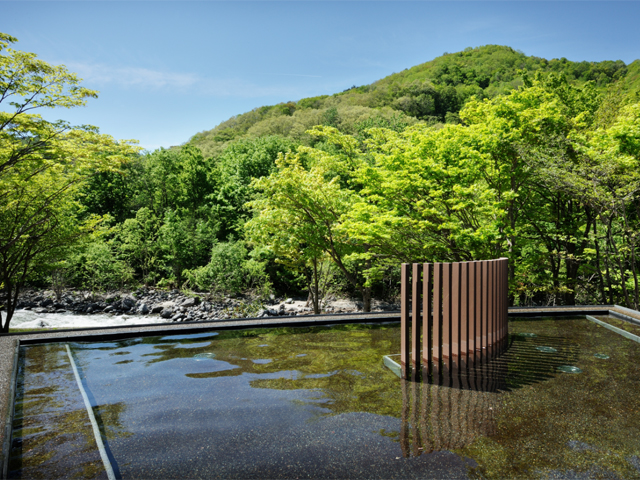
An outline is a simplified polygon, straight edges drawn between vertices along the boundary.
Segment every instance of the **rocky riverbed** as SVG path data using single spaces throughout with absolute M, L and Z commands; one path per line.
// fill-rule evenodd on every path
M 113 323 L 118 319 L 125 323 L 146 323 L 169 322 L 191 322 L 274 316 L 313 315 L 313 310 L 306 300 L 290 298 L 270 298 L 267 302 L 244 297 L 225 297 L 195 292 L 187 293 L 177 290 L 169 291 L 143 288 L 132 292 L 115 292 L 99 294 L 85 291 L 67 291 L 57 297 L 52 290 L 26 290 L 20 297 L 16 312 L 30 328 L 56 328 L 55 319 L 59 317 L 63 324 L 64 317 L 53 314 L 93 316 L 110 316 L 103 321 L 96 318 L 97 323 Z M 323 304 L 323 313 L 353 313 L 361 311 L 361 303 L 355 300 L 330 298 Z M 399 305 L 374 301 L 372 311 L 391 311 L 399 309 Z

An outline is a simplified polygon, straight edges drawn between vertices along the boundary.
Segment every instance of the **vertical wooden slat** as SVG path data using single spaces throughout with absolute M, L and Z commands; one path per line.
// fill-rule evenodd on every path
M 481 336 L 482 358 L 483 362 L 487 359 L 488 347 L 488 333 L 487 328 L 489 315 L 488 312 L 488 272 L 487 263 L 483 261 L 481 265 L 482 278 L 481 281 L 482 295 L 481 293 L 482 316 L 480 324 L 481 326 Z
M 431 264 L 425 263 L 423 266 L 423 332 L 422 361 L 424 374 L 429 375 L 432 373 L 431 371 L 433 335 L 432 292 L 433 279 L 432 281 L 433 267 Z
M 503 317 L 502 313 L 503 301 L 502 303 L 503 287 L 502 263 L 499 259 L 496 263 L 497 279 L 498 285 L 497 285 L 496 306 L 498 313 L 497 317 L 498 317 L 497 329 L 498 333 L 498 343 L 501 347 L 504 330 L 503 327 Z M 500 348 L 497 350 L 500 352 Z
M 434 263 L 433 300 L 432 307 L 433 311 L 432 346 L 432 356 L 434 364 L 437 367 L 438 375 L 441 369 L 442 357 L 442 263 Z
M 509 296 L 509 260 L 508 257 L 505 261 L 505 291 L 504 298 L 505 306 L 504 304 L 505 324 L 505 338 L 508 338 L 509 328 L 508 318 Z
M 501 351 L 502 342 L 504 329 L 503 328 L 503 317 L 502 313 L 503 307 L 502 297 L 503 293 L 503 279 L 502 266 L 502 262 L 500 259 L 496 261 L 497 283 L 496 307 L 497 311 L 497 332 L 498 352 L 502 352 Z
M 502 334 L 503 331 L 502 326 L 502 304 L 501 300 L 502 296 L 502 263 L 499 259 L 494 262 L 495 263 L 496 279 L 496 293 L 495 297 L 496 309 L 496 349 L 499 354 L 501 348 Z
M 475 320 L 475 326 L 476 324 L 475 333 L 476 361 L 482 361 L 482 350 L 483 346 L 482 341 L 482 313 L 483 305 L 482 298 L 483 294 L 482 283 L 482 262 L 475 262 L 475 268 L 476 272 L 475 279 L 475 289 L 476 293 L 475 298 L 476 305 Z
M 451 267 L 451 351 L 451 367 L 455 368 L 459 367 L 461 349 L 460 340 L 461 328 L 460 324 L 461 320 L 461 293 L 460 288 L 461 284 L 460 279 L 460 262 L 450 263 Z
M 449 373 L 451 369 L 452 350 L 451 331 L 451 263 L 444 263 L 442 266 L 442 350 L 443 364 Z
M 489 272 L 489 283 L 490 289 L 488 297 L 489 305 L 489 331 L 490 337 L 488 343 L 491 348 L 490 353 L 492 359 L 495 352 L 495 319 L 496 315 L 495 302 L 495 292 L 496 288 L 495 279 L 495 262 L 491 260 L 487 261 Z
M 491 313 L 489 319 L 489 324 L 491 331 L 491 358 L 495 357 L 496 346 L 497 348 L 496 341 L 496 296 L 497 292 L 496 275 L 496 262 L 493 260 L 489 260 L 489 270 L 491 277 L 490 283 L 491 287 L 491 295 L 489 298 L 490 302 Z
M 481 364 L 503 352 L 508 342 L 508 259 L 503 257 L 495 260 L 428 264 L 401 264 L 401 363 L 403 370 L 403 377 L 407 380 L 412 365 L 415 380 L 421 369 L 426 378 L 433 374 L 433 381 L 441 385 L 465 388 L 483 388 L 480 384 L 474 387 L 466 372 L 473 367 L 479 376 L 476 380 L 492 381 L 494 375 Z
M 414 377 L 418 376 L 420 362 L 421 352 L 420 353 L 421 345 L 420 339 L 421 335 L 421 313 L 420 309 L 421 305 L 420 297 L 422 292 L 422 285 L 420 264 L 414 263 L 412 267 L 412 293 L 411 297 L 412 307 L 412 323 L 411 346 L 411 359 Z
M 468 274 L 468 262 L 464 262 L 460 264 L 460 365 L 462 368 L 466 368 L 468 361 L 469 335 L 468 320 L 469 291 Z
M 475 351 L 476 347 L 475 338 L 475 321 L 476 299 L 476 282 L 475 278 L 476 272 L 476 262 L 468 262 L 468 303 L 467 307 L 468 317 L 468 362 L 475 362 Z
M 496 317 L 497 321 L 496 330 L 496 342 L 498 345 L 498 352 L 502 344 L 502 331 L 503 333 L 502 324 L 502 261 L 498 259 L 495 263 L 496 263 L 496 292 L 497 290 L 496 299 Z
M 504 258 L 504 276 L 503 280 L 504 290 L 503 297 L 504 333 L 505 345 L 508 338 L 508 316 L 509 294 L 509 283 L 508 279 L 509 271 L 509 262 L 508 258 Z
M 505 268 L 504 270 L 505 263 L 505 259 L 501 258 L 498 263 L 499 271 L 500 272 L 499 279 L 500 284 L 499 288 L 500 290 L 500 294 L 498 298 L 499 312 L 499 321 L 500 319 L 499 327 L 501 350 L 504 342 L 506 329 L 505 330 L 505 325 L 504 298 L 506 294 L 504 281 L 505 279 Z
M 410 361 L 409 340 L 410 317 L 409 298 L 410 291 L 409 282 L 409 274 L 410 264 L 404 262 L 401 267 L 401 353 L 400 358 L 403 378 L 408 378 L 408 366 Z

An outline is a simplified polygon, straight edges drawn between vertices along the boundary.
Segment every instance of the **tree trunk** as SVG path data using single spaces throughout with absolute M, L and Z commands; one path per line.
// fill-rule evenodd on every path
M 625 223 L 625 237 L 629 237 L 628 241 L 630 245 L 629 244 L 630 254 L 630 270 L 631 270 L 634 282 L 634 297 L 633 308 L 637 310 L 639 302 L 639 292 L 638 277 L 636 269 L 635 248 L 635 242 L 634 233 L 630 227 L 629 228 L 628 219 L 625 211 L 623 209 L 623 216 Z
M 19 289 L 17 285 L 13 285 L 5 276 L 4 288 L 5 294 L 5 318 L 3 323 L 2 319 L 2 315 L 0 311 L 0 333 L 9 333 L 9 326 L 16 308 L 19 293 Z
M 319 290 L 318 286 L 319 282 L 318 279 L 317 258 L 313 258 L 313 265 L 314 271 L 313 269 L 314 284 L 313 288 L 314 288 L 313 302 L 314 314 L 320 314 L 319 299 Z
M 626 283 L 626 271 L 624 259 L 621 256 L 621 254 L 615 244 L 615 242 L 612 236 L 610 236 L 609 241 L 612 248 L 618 264 L 618 268 L 621 276 L 621 285 L 624 298 L 624 302 L 625 306 L 630 307 L 631 305 L 629 294 Z
M 371 310 L 371 288 L 369 287 L 363 287 L 362 289 L 363 307 L 363 311 L 366 312 L 370 312 Z
M 602 273 L 602 269 L 601 265 L 600 254 L 599 241 L 597 233 L 597 217 L 594 221 L 594 244 L 596 252 L 596 268 L 600 284 L 600 290 L 602 302 L 606 303 L 607 300 L 606 295 L 604 279 Z
M 614 293 L 611 276 L 611 269 L 609 263 L 609 256 L 610 250 L 608 246 L 608 241 L 604 243 L 607 247 L 607 251 L 604 257 L 606 273 L 607 285 L 609 293 L 609 304 L 612 305 L 615 303 Z

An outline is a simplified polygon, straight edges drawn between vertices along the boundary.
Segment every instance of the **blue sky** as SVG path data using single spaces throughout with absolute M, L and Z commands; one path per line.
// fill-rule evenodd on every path
M 136 139 L 147 149 L 179 145 L 199 131 L 211 129 L 224 120 L 257 107 L 316 95 L 336 93 L 354 85 L 368 84 L 390 74 L 430 60 L 446 52 L 488 44 L 508 45 L 529 55 L 578 61 L 624 60 L 627 64 L 640 57 L 640 2 L 520 1 L 377 2 L 299 1 L 278 2 L 212 1 L 146 1 L 130 2 L 108 1 L 0 1 L 0 30 L 19 39 L 16 49 L 37 53 L 40 58 L 53 64 L 64 64 L 84 79 L 83 85 L 100 91 L 100 97 L 81 109 L 49 111 L 47 118 L 61 118 L 76 124 L 91 124 L 119 139 Z

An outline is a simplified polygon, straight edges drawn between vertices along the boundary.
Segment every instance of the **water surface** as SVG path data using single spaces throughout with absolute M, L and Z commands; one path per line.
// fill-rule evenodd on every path
M 399 352 L 398 325 L 356 325 L 329 327 L 243 330 L 138 338 L 114 342 L 70 344 L 116 473 L 123 478 L 457 478 L 467 477 L 526 478 L 616 476 L 620 478 L 640 478 L 640 345 L 584 319 L 562 320 L 510 321 L 511 345 L 505 357 L 470 380 L 446 383 L 455 387 L 402 381 L 383 366 L 382 356 Z M 10 476 L 14 478 L 106 478 L 84 406 L 63 343 L 22 347 Z M 569 363 L 583 370 L 580 374 L 561 373 L 557 367 Z

